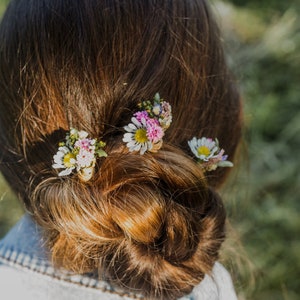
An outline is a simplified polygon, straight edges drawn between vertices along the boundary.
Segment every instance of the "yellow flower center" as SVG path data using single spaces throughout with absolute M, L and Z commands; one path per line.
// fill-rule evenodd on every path
M 75 159 L 75 155 L 72 153 L 68 153 L 64 156 L 63 161 L 63 162 L 66 167 L 66 168 L 70 168 L 70 167 L 74 166 Z
M 210 152 L 210 149 L 206 146 L 202 146 L 198 147 L 197 151 L 199 155 L 200 157 L 200 155 L 209 156 Z
M 147 132 L 145 128 L 140 128 L 136 130 L 134 138 L 138 143 L 144 143 L 148 141 L 147 134 Z

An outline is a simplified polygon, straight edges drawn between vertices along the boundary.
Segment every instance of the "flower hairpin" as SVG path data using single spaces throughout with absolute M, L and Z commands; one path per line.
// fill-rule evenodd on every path
M 53 157 L 55 163 L 51 166 L 55 169 L 64 169 L 59 172 L 58 176 L 65 176 L 69 175 L 74 171 L 78 172 L 79 178 L 84 181 L 90 180 L 93 174 L 96 160 L 97 157 L 106 157 L 107 155 L 103 148 L 105 147 L 105 143 L 96 139 L 92 139 L 88 138 L 88 133 L 84 131 L 79 131 L 76 129 L 72 128 L 66 135 L 65 141 L 59 143 L 59 147 L 57 153 Z
M 233 163 L 227 160 L 228 156 L 223 154 L 225 151 L 219 147 L 219 143 L 217 139 L 214 140 L 210 138 L 203 137 L 199 139 L 195 137 L 191 140 L 187 142 L 191 150 L 196 157 L 199 163 L 204 170 L 205 171 L 210 171 L 214 170 L 218 167 L 232 167 Z
M 126 132 L 123 137 L 123 142 L 125 142 L 130 152 L 140 152 L 140 155 L 142 155 L 147 151 L 153 152 L 157 152 L 161 148 L 163 141 L 162 139 L 166 130 L 170 126 L 172 119 L 171 105 L 167 102 L 160 98 L 160 94 L 156 93 L 152 101 L 148 100 L 146 101 L 142 101 L 139 105 L 140 110 L 135 113 L 131 119 L 131 123 L 124 127 Z

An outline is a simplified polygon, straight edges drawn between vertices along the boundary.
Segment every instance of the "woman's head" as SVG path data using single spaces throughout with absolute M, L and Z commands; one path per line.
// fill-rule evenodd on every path
M 239 97 L 226 68 L 218 29 L 204 0 L 182 1 L 129 0 L 109 1 L 91 0 L 74 1 L 18 0 L 12 2 L 3 18 L 0 30 L 0 168 L 7 180 L 24 201 L 27 208 L 46 229 L 54 259 L 57 263 L 78 271 L 85 271 L 100 268 L 112 279 L 121 278 L 121 284 L 134 288 L 151 290 L 148 295 L 154 295 L 154 289 L 145 284 L 158 287 L 163 278 L 148 278 L 152 272 L 149 268 L 145 274 L 140 268 L 150 259 L 167 270 L 165 292 L 173 286 L 181 292 L 187 291 L 211 269 L 224 235 L 224 210 L 219 197 L 211 190 L 224 181 L 228 169 L 218 169 L 205 176 L 193 160 L 187 142 L 194 136 L 217 137 L 232 161 L 240 136 L 241 126 Z M 157 92 L 172 105 L 173 121 L 164 138 L 164 145 L 158 153 L 141 155 L 129 152 L 123 141 L 124 125 L 128 124 L 140 101 L 151 98 Z M 90 135 L 106 142 L 108 157 L 98 161 L 95 174 L 90 182 L 84 184 L 75 176 L 61 179 L 51 165 L 57 146 L 71 127 L 87 131 Z M 176 273 L 173 268 L 184 270 L 188 277 L 178 273 L 175 278 L 186 278 L 177 286 L 171 275 Z M 136 284 L 124 280 L 133 272 Z M 108 261 L 114 261 L 125 267 L 117 269 Z M 201 259 L 201 266 L 193 270 L 196 259 Z M 144 274 L 145 282 L 137 281 L 138 274 Z M 64 255 L 66 246 L 73 254 L 68 257 Z M 162 287 L 156 296 L 165 295 Z M 183 249 L 175 249 L 181 242 Z M 84 268 L 77 269 L 82 261 Z M 209 245 L 202 242 L 209 240 Z

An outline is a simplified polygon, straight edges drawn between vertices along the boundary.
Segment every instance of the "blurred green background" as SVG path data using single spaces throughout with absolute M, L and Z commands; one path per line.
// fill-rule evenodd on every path
M 241 152 L 248 152 L 240 157 L 240 167 L 236 169 L 230 184 L 223 191 L 232 225 L 243 244 L 250 266 L 242 264 L 240 273 L 235 276 L 239 299 L 276 299 L 293 300 L 300 299 L 300 171 L 300 24 L 300 5 L 298 0 L 233 0 L 229 1 L 211 1 L 222 28 L 228 61 L 235 74 L 244 98 L 245 114 L 244 148 Z M 1 177 L 0 179 L 0 238 L 22 215 L 22 208 Z M 0 13 L 2 13 L 8 1 L 0 0 Z M 251 273 L 255 279 L 254 283 L 248 280 L 246 274 Z

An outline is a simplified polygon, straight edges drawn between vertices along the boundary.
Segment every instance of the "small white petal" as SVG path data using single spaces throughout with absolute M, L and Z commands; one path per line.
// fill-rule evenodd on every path
M 131 147 L 133 150 L 134 151 L 139 151 L 142 146 L 142 144 L 136 143 L 135 145 Z
M 142 144 L 140 151 L 140 155 L 143 155 L 147 150 L 147 144 Z
M 198 139 L 197 141 L 196 137 L 192 137 L 194 138 L 190 141 L 193 145 L 197 145 Z
M 127 132 L 132 133 L 133 133 L 138 129 L 134 124 L 130 123 L 126 126 L 124 126 L 124 128 Z
M 73 166 L 72 168 L 68 168 L 62 171 L 57 175 L 59 176 L 66 176 L 72 173 L 72 172 L 74 168 Z
M 79 131 L 78 133 L 79 139 L 85 139 L 88 135 L 88 133 L 87 132 L 82 130 L 83 131 Z
M 220 161 L 217 165 L 220 167 L 233 167 L 233 163 L 229 161 Z
M 62 151 L 58 151 L 54 156 L 55 157 L 58 159 L 59 158 L 63 158 L 66 153 Z
M 64 168 L 66 167 L 62 164 L 60 163 L 56 163 L 51 166 L 55 169 L 59 169 Z
M 196 148 L 193 148 L 191 149 L 194 155 L 198 158 L 200 158 L 200 157 Z
M 134 132 L 137 128 L 135 124 L 131 123 L 130 124 L 129 122 L 128 127 L 132 129 L 130 130 L 134 130 Z
M 131 133 L 135 131 L 133 130 L 129 127 L 129 126 L 125 126 L 123 127 L 125 131 Z
M 133 134 L 131 133 L 125 133 L 123 136 L 123 142 L 126 142 L 124 143 L 129 142 L 133 139 Z
M 136 141 L 132 140 L 127 143 L 127 147 L 133 147 L 138 143 Z
M 134 117 L 132 117 L 131 120 L 134 125 L 138 128 L 142 127 L 142 124 Z
M 152 142 L 148 141 L 147 144 L 147 149 L 150 150 L 151 150 L 153 146 Z
M 145 118 L 142 118 L 141 121 L 141 127 L 147 128 L 147 123 Z
M 65 146 L 60 147 L 58 149 L 59 151 L 57 152 L 63 152 L 65 154 L 69 152 L 70 152 L 69 148 Z
M 54 154 L 53 160 L 54 158 L 54 163 L 57 164 L 61 164 L 63 159 L 63 156 L 55 155 Z

